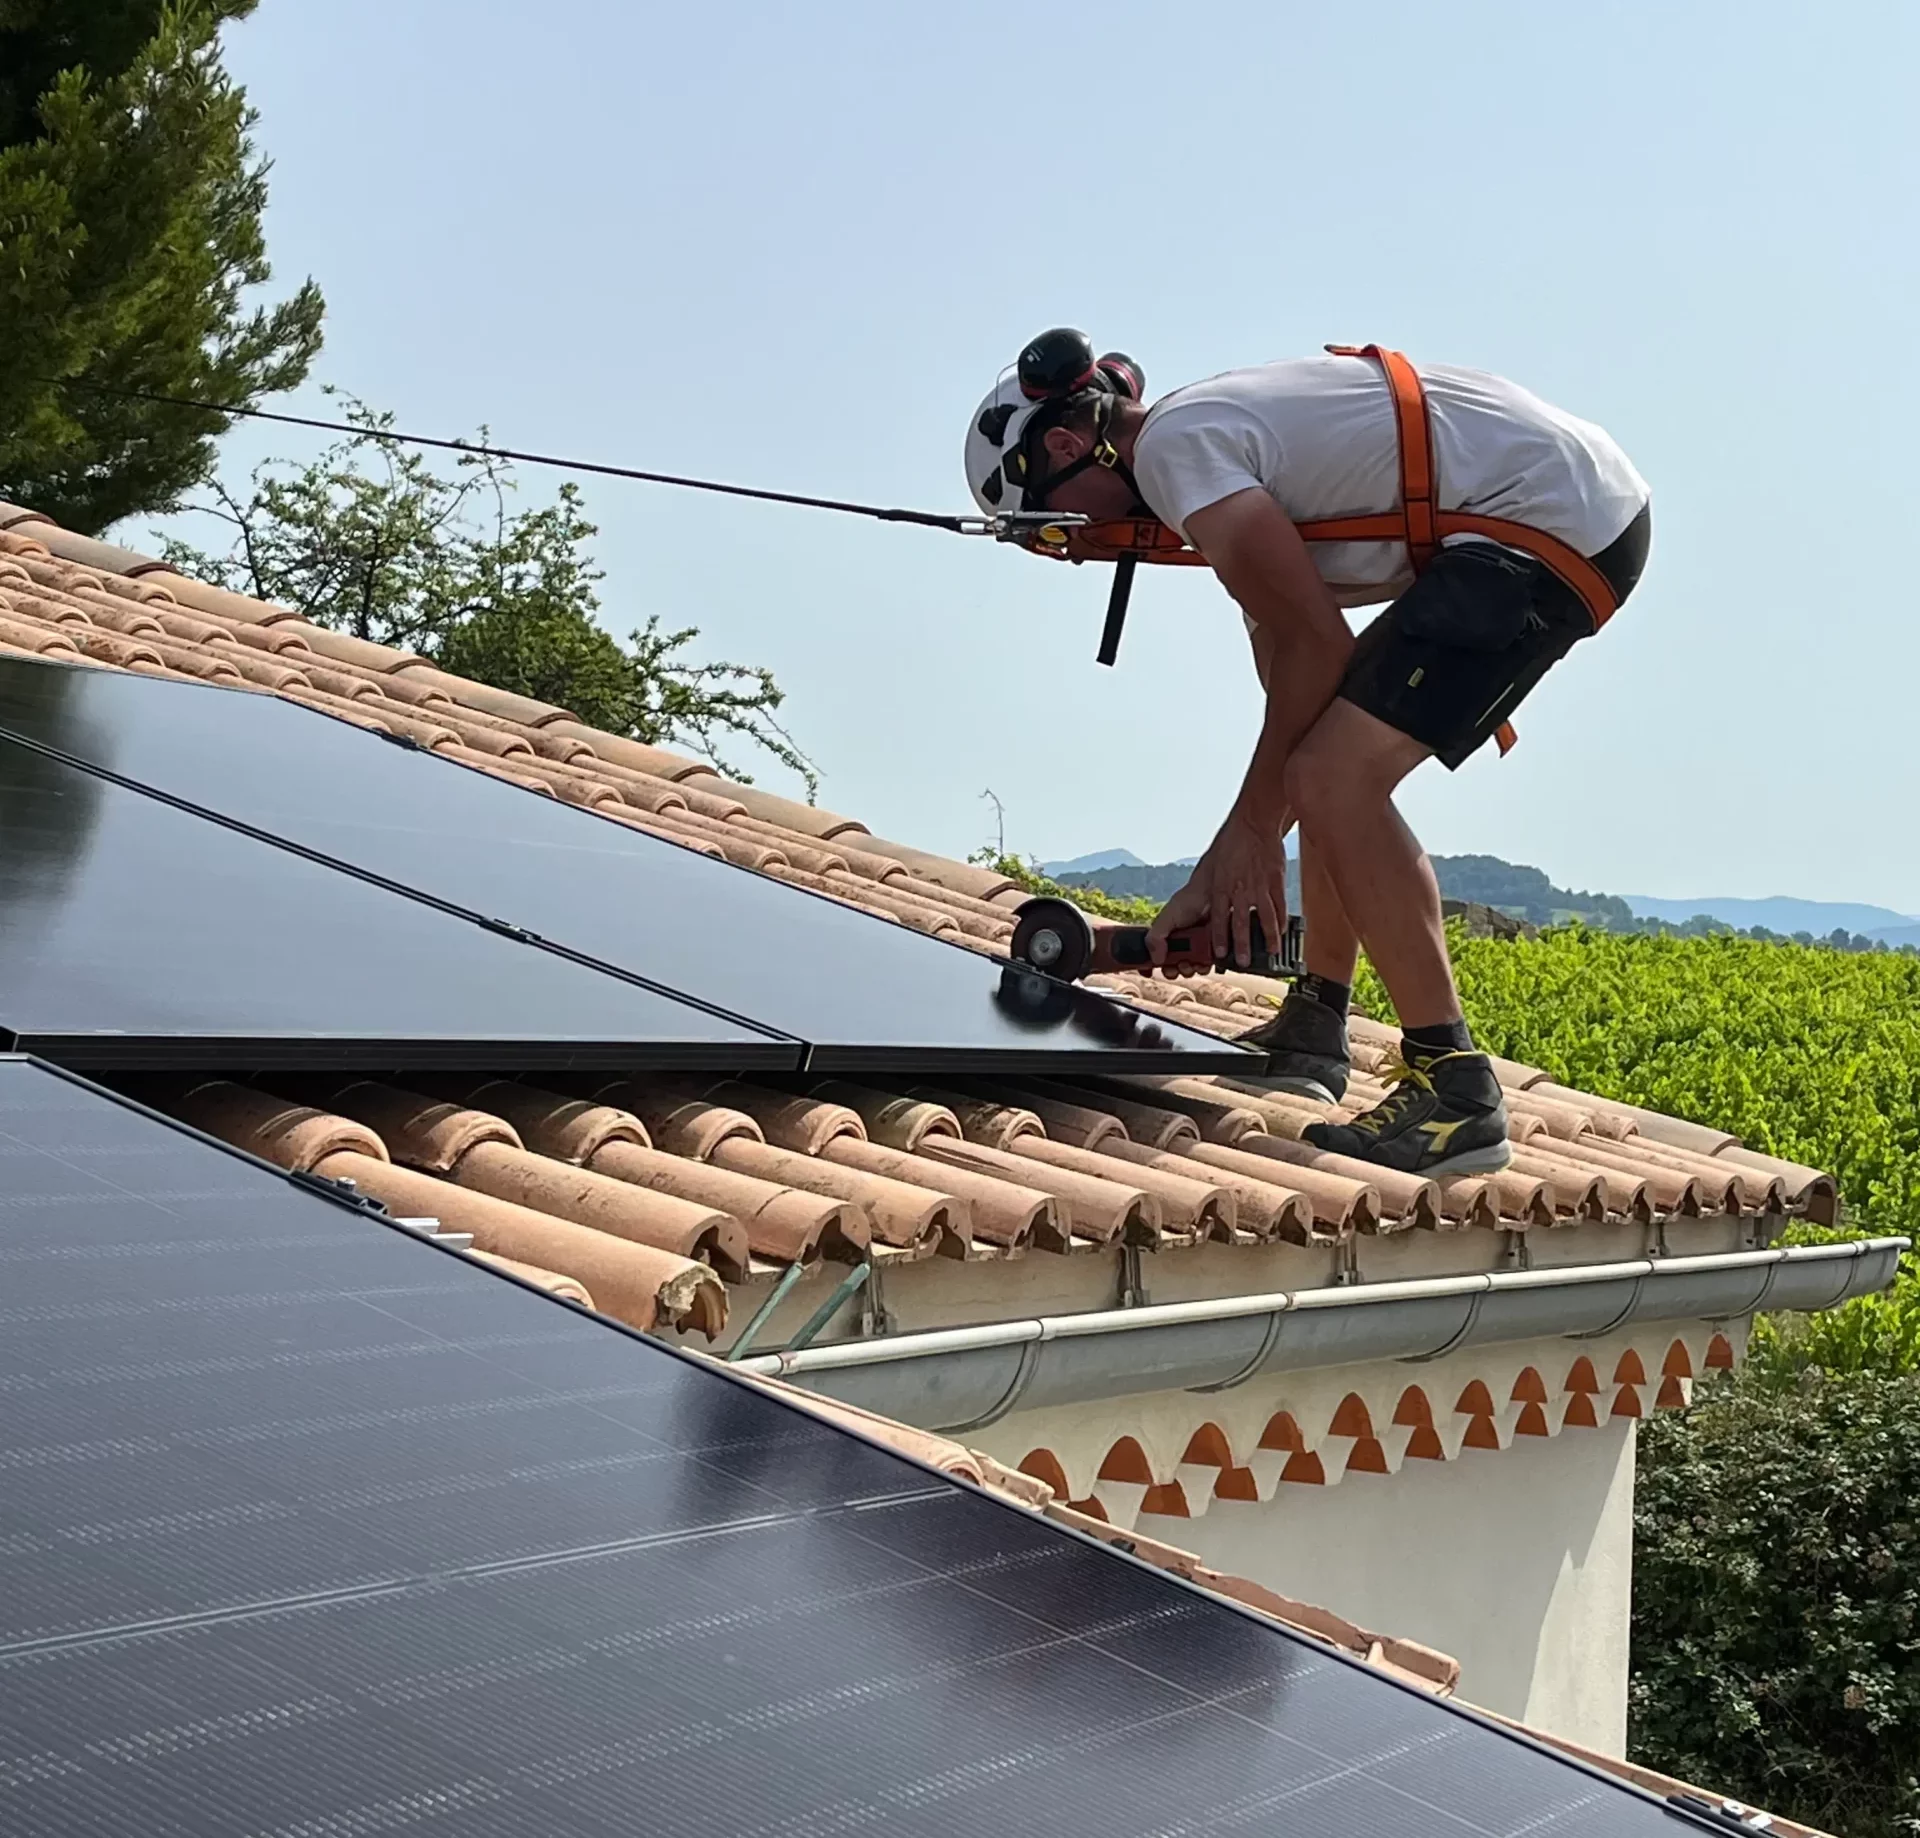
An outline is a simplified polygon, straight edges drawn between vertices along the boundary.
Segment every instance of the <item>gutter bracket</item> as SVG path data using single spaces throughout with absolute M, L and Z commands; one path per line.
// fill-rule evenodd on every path
M 830 1323 L 847 1301 L 862 1289 L 869 1280 L 873 1267 L 870 1262 L 861 1262 L 853 1265 L 828 1297 L 781 1351 L 799 1351 L 809 1346 Z
M 1502 1241 L 1499 1261 L 1501 1269 L 1514 1270 L 1527 1270 L 1533 1267 L 1529 1238 L 1527 1232 L 1520 1230 L 1503 1230 L 1501 1234 Z
M 1342 1287 L 1358 1284 L 1363 1280 L 1358 1265 L 1356 1236 L 1350 1232 L 1334 1246 L 1332 1285 Z
M 1037 1366 L 1043 1340 L 1037 1336 L 1022 1343 L 1019 1365 L 1005 1393 L 988 1411 L 966 1422 L 942 1426 L 940 1433 L 951 1436 L 989 1427 L 1011 1412 L 1025 1391 Z
M 1144 1307 L 1150 1305 L 1150 1298 L 1145 1281 L 1141 1249 L 1135 1245 L 1124 1245 L 1120 1248 L 1119 1259 L 1118 1306 L 1122 1308 Z
M 1666 1235 L 1669 1214 L 1655 1211 L 1648 1225 L 1642 1255 L 1651 1260 L 1663 1258 L 1670 1254 Z
M 1427 1363 L 1445 1356 L 1461 1344 L 1473 1330 L 1477 1323 L 1485 1297 L 1492 1291 L 1488 1288 L 1482 1288 L 1473 1292 L 1465 1318 L 1457 1332 L 1442 1345 L 1427 1352 L 1402 1357 L 1401 1363 Z
M 1779 1273 L 1786 1259 L 1781 1258 L 1770 1264 L 1767 1270 L 1765 1283 L 1759 1295 L 1750 1306 L 1739 1316 L 1710 1317 L 1711 1319 L 1730 1320 L 1749 1318 L 1764 1311 L 1778 1280 Z
M 1277 1309 L 1269 1313 L 1262 1341 L 1255 1353 L 1241 1369 L 1226 1379 L 1204 1385 L 1189 1387 L 1188 1392 L 1196 1394 L 1211 1394 L 1238 1387 L 1257 1375 L 1263 1367 L 1278 1341 L 1286 1311 Z
M 803 1275 L 803 1265 L 797 1261 L 787 1267 L 774 1284 L 722 1358 L 729 1363 L 744 1359 L 758 1333 Z
M 1613 1319 L 1601 1326 L 1592 1329 L 1566 1334 L 1566 1338 L 1576 1339 L 1599 1338 L 1614 1331 L 1633 1316 L 1648 1278 L 1645 1274 L 1633 1277 L 1627 1298 L 1619 1312 Z
M 876 1258 L 869 1262 L 869 1276 L 859 1295 L 858 1337 L 875 1338 L 889 1336 L 897 1332 L 897 1320 L 886 1306 L 883 1282 L 883 1263 Z

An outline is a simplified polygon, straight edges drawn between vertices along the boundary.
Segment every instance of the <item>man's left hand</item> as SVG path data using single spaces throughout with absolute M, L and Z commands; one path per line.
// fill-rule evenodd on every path
M 1210 927 L 1213 960 L 1252 967 L 1249 913 L 1258 913 L 1269 949 L 1277 949 L 1284 934 L 1286 910 L 1284 843 L 1278 826 L 1251 822 L 1235 813 L 1229 818 L 1179 894 L 1161 911 L 1149 931 L 1148 948 L 1155 965 L 1164 965 L 1167 936 L 1204 921 Z

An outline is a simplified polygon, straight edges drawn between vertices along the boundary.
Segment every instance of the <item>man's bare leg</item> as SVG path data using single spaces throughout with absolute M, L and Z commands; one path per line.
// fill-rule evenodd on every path
M 1359 946 L 1315 842 L 1300 832 L 1301 898 L 1305 928 L 1305 974 L 1294 987 L 1277 1016 L 1244 1038 L 1269 1053 L 1265 1081 L 1271 1088 L 1335 1104 L 1344 1096 L 1351 1063 L 1346 1024 L 1348 999 Z
M 1308 903 L 1306 872 L 1310 852 L 1317 875 L 1324 875 L 1343 921 L 1327 944 L 1334 963 L 1354 964 L 1347 941 L 1356 935 L 1385 984 L 1405 1027 L 1414 1030 L 1459 1021 L 1461 1009 L 1447 954 L 1438 887 L 1427 856 L 1393 803 L 1392 793 L 1404 776 L 1429 755 L 1428 749 L 1350 703 L 1337 699 L 1304 738 L 1289 765 L 1290 801 L 1313 845 L 1303 853 L 1303 905 Z
M 1358 935 L 1350 922 L 1326 866 L 1321 846 L 1303 828 L 1299 833 L 1299 846 L 1305 967 L 1308 973 L 1338 985 L 1350 986 L 1354 978 L 1360 945 Z
M 1511 1159 L 1505 1102 L 1489 1061 L 1472 1047 L 1448 961 L 1438 889 L 1429 860 L 1393 803 L 1392 792 L 1429 750 L 1346 701 L 1336 699 L 1296 749 L 1289 766 L 1289 802 L 1310 834 L 1351 929 L 1358 933 L 1401 1018 L 1407 1073 L 1382 1102 L 1352 1121 L 1308 1124 L 1301 1138 L 1311 1146 L 1412 1174 L 1481 1173 L 1504 1167 Z

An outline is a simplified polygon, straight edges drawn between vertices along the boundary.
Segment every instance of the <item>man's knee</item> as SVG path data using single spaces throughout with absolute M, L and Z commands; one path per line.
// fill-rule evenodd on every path
M 1347 824 L 1388 808 L 1396 787 L 1427 750 L 1349 704 L 1337 700 L 1301 740 L 1287 763 L 1283 783 L 1290 807 L 1305 830 L 1318 817 L 1322 825 Z
M 1391 789 L 1377 784 L 1365 768 L 1365 762 L 1344 757 L 1341 748 L 1317 745 L 1310 736 L 1288 760 L 1283 783 L 1289 806 L 1304 832 L 1343 826 L 1374 808 L 1385 808 Z
M 1311 755 L 1304 743 L 1287 760 L 1283 778 L 1283 786 L 1288 805 L 1304 832 L 1310 832 L 1328 815 L 1327 804 L 1332 792 L 1331 776 L 1320 760 Z

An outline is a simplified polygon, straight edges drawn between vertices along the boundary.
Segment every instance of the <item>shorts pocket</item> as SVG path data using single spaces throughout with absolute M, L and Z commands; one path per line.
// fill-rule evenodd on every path
M 1382 657 L 1375 678 L 1376 713 L 1408 735 L 1424 740 L 1437 703 L 1445 705 L 1448 647 L 1401 632 Z
M 1411 638 L 1457 650 L 1488 652 L 1503 651 L 1546 625 L 1536 603 L 1538 564 L 1487 544 L 1474 543 L 1444 550 L 1399 602 L 1396 611 L 1399 627 Z

